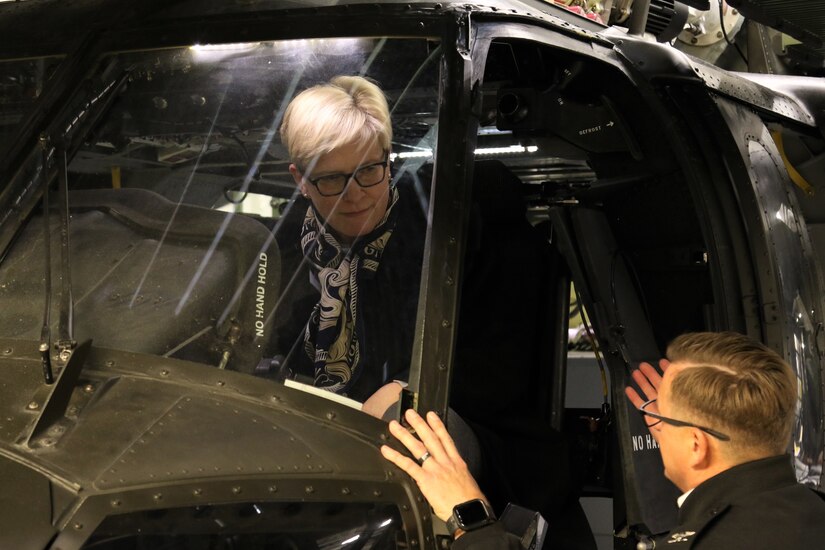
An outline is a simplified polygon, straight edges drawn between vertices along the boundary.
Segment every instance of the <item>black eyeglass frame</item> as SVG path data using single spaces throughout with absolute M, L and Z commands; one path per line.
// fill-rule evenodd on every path
M 339 195 L 343 193 L 351 179 L 355 181 L 361 188 L 370 188 L 380 184 L 386 179 L 391 157 L 387 154 L 383 160 L 381 161 L 360 166 L 353 172 L 349 173 L 337 173 L 325 175 L 314 178 L 304 178 L 316 188 L 321 196 L 330 197 Z M 324 178 L 335 177 L 341 176 L 345 178 L 343 187 L 336 193 L 323 193 L 317 182 Z M 359 171 L 378 166 L 382 166 L 383 170 L 381 178 L 377 182 L 370 184 L 363 184 L 358 178 L 357 174 Z
M 647 424 L 648 428 L 655 426 L 661 422 L 663 422 L 678 427 L 692 427 L 700 430 L 722 441 L 730 441 L 730 436 L 713 429 L 692 423 L 671 418 L 649 411 L 644 409 L 657 401 L 657 397 L 645 402 L 637 409 L 643 417 L 647 416 L 657 420 L 657 421 L 651 424 Z

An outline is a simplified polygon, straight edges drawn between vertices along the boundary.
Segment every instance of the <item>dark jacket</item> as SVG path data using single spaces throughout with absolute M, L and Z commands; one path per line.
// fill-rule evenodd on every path
M 804 549 L 825 548 L 825 495 L 797 483 L 789 455 L 781 455 L 742 464 L 717 475 L 698 486 L 686 499 L 679 511 L 678 524 L 657 546 L 671 550 L 687 549 L 714 550 L 728 550 L 738 548 L 752 550 Z
M 519 538 L 505 531 L 500 521 L 476 530 L 465 533 L 456 540 L 452 546 L 452 550 L 521 550 L 521 546 Z
M 424 242 L 426 234 L 426 213 L 422 211 L 411 185 L 399 185 L 398 217 L 395 229 L 384 251 L 377 274 L 372 277 L 359 279 L 359 310 L 363 323 L 364 361 L 343 393 L 353 399 L 364 401 L 384 384 L 395 379 L 407 380 L 415 326 Z M 276 354 L 284 357 L 284 369 L 290 377 L 296 376 L 305 383 L 312 384 L 314 379 L 314 367 L 304 348 L 304 331 L 311 312 L 319 298 L 319 293 L 310 282 L 309 262 L 305 262 L 299 246 L 300 236 L 300 224 L 310 203 L 299 198 L 277 237 L 282 248 L 282 294 L 276 320 Z
M 679 525 L 667 535 L 656 541 L 656 548 L 671 550 L 689 549 L 704 550 L 756 550 L 825 549 L 825 495 L 819 492 L 797 483 L 789 456 L 781 455 L 742 464 L 730 469 L 702 483 L 686 499 L 679 511 Z M 453 550 L 518 550 L 520 546 L 517 538 L 505 532 L 501 524 L 497 523 L 462 535 L 453 545 Z

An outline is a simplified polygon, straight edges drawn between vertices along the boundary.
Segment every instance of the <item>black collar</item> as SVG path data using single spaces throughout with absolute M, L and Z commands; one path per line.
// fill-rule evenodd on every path
M 690 524 L 707 519 L 708 514 L 714 515 L 731 504 L 762 492 L 797 484 L 790 455 L 784 454 L 737 465 L 705 481 L 692 491 L 679 510 L 679 524 Z

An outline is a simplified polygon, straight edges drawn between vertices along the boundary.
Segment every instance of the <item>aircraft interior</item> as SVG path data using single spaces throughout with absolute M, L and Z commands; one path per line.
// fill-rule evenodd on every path
M 746 169 L 729 161 L 737 150 L 729 133 L 753 130 L 762 148 L 748 153 L 774 167 L 793 168 L 793 192 L 780 197 L 779 221 L 797 231 L 807 221 L 818 263 L 825 262 L 825 217 L 820 190 L 825 189 L 825 139 L 799 114 L 747 108 L 707 91 L 698 63 L 672 79 L 656 72 L 672 59 L 640 56 L 632 43 L 621 48 L 597 41 L 584 45 L 569 36 L 515 23 L 499 26 L 482 21 L 469 61 L 467 104 L 445 96 L 453 47 L 439 38 L 377 36 L 258 41 L 116 51 L 103 55 L 57 118 L 61 136 L 28 152 L 9 187 L 25 188 L 46 181 L 46 206 L 31 206 L 0 261 L 1 336 L 36 342 L 46 326 L 63 342 L 68 318 L 74 340 L 133 355 L 161 357 L 279 382 L 313 383 L 294 368 L 303 350 L 306 319 L 298 312 L 315 299 L 299 242 L 309 203 L 299 194 L 278 129 L 288 102 L 301 90 L 340 74 L 362 74 L 380 85 L 388 100 L 392 119 L 392 179 L 411 210 L 409 269 L 421 272 L 420 293 L 405 302 L 388 291 L 386 318 L 402 310 L 416 319 L 416 333 L 401 344 L 410 358 L 411 385 L 445 364 L 426 364 L 424 328 L 435 281 L 457 295 L 455 324 L 443 321 L 452 368 L 450 406 L 491 438 L 511 420 L 528 416 L 569 444 L 573 491 L 579 496 L 617 500 L 608 530 L 643 520 L 652 533 L 667 531 L 675 516 L 674 488 L 661 483 L 661 461 L 640 417 L 629 410 L 622 391 L 638 361 L 658 361 L 667 342 L 682 332 L 728 327 L 757 333 L 767 313 L 757 310 L 758 269 L 743 245 L 759 250 L 743 229 L 742 208 L 729 184 Z M 401 541 L 400 512 L 390 503 L 266 503 L 262 501 L 206 507 L 186 506 L 110 515 L 84 548 L 132 550 L 184 543 L 166 535 L 170 526 L 188 525 L 192 548 L 236 548 L 208 545 L 224 536 L 215 521 L 230 518 L 240 542 L 251 548 L 334 548 L 361 537 L 366 549 Z M 15 127 L 65 59 L 52 56 L 0 62 L 0 92 L 7 98 L 0 121 L 0 149 L 12 146 Z M 801 478 L 818 480 L 820 459 L 806 452 L 821 447 L 821 432 L 797 430 Z M 442 221 L 447 187 L 464 190 L 457 240 Z M 445 162 L 464 157 L 463 182 L 439 178 Z M 436 259 L 459 246 L 458 282 Z M 490 494 L 506 503 L 520 487 L 500 489 L 492 479 Z M 823 416 L 814 393 L 800 424 Z M 464 140 L 444 141 L 446 126 L 466 129 Z M 758 79 L 737 79 L 731 84 L 761 90 Z M 821 387 L 821 379 L 799 370 L 809 387 Z M 804 313 L 808 297 L 802 290 L 796 308 Z M 769 138 L 757 132 L 762 122 L 773 131 Z M 618 441 L 623 432 L 631 433 L 632 445 Z M 555 483 L 552 470 L 539 483 Z M 289 536 L 271 535 L 272 524 Z M 598 544 L 613 544 L 611 531 Z

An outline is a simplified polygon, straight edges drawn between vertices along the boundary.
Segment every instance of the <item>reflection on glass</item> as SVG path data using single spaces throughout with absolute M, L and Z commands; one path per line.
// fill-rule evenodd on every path
M 795 370 L 799 383 L 800 397 L 793 437 L 793 453 L 798 481 L 818 487 L 825 458 L 822 454 L 824 433 L 821 420 L 823 403 L 822 376 L 816 342 L 818 329 L 814 317 L 820 298 L 816 293 L 815 270 L 811 259 L 812 253 L 804 219 L 793 214 L 799 209 L 795 204 L 791 190 L 793 183 L 784 171 L 775 171 L 783 164 L 778 154 L 759 141 L 751 140 L 748 145 L 754 184 L 764 211 L 764 217 L 771 243 L 771 253 L 777 276 L 778 311 L 791 312 L 777 321 L 786 337 L 789 363 Z
M 311 209 L 290 172 L 291 160 L 278 132 L 287 106 L 300 91 L 340 75 L 362 75 L 378 84 L 388 100 L 392 138 L 386 154 L 397 155 L 385 178 L 402 197 L 410 222 L 387 242 L 386 257 L 401 259 L 381 277 L 407 271 L 412 283 L 398 285 L 388 280 L 379 290 L 363 293 L 357 325 L 367 337 L 362 358 L 369 385 L 347 394 L 361 399 L 386 380 L 406 376 L 412 344 L 433 157 L 405 159 L 403 153 L 434 150 L 438 107 L 439 44 L 425 39 L 346 38 L 199 46 L 159 51 L 133 52 L 107 56 L 108 75 L 128 75 L 68 165 L 71 274 L 76 340 L 92 338 L 97 346 L 184 359 L 273 378 L 298 377 L 314 386 L 317 376 L 304 349 L 306 328 L 320 295 L 313 281 L 318 278 L 300 245 L 303 223 Z M 3 336 L 37 339 L 42 315 L 43 233 L 40 212 L 35 213 L 0 266 L 0 283 L 20 289 L 6 304 L 8 314 L 0 327 Z M 53 265 L 59 265 L 58 215 L 53 216 L 52 247 Z M 390 346 L 398 351 L 392 358 L 379 347 Z M 346 173 L 360 168 L 357 158 Z M 326 215 L 338 215 L 337 206 Z
M 794 463 L 798 481 L 814 486 L 818 485 L 822 470 L 822 456 L 812 456 L 808 450 L 819 448 L 821 441 L 821 431 L 817 429 L 822 415 L 822 405 L 818 389 L 822 385 L 819 371 L 809 367 L 816 364 L 817 347 L 812 340 L 815 331 L 812 320 L 800 295 L 797 294 L 793 302 L 794 309 L 793 314 L 794 327 L 791 365 L 796 373 L 798 378 L 800 401 L 793 436 L 793 444 Z
M 110 516 L 104 520 L 83 548 L 99 550 L 159 548 L 212 549 L 222 548 L 310 550 L 357 548 L 391 549 L 400 546 L 398 541 L 404 541 L 404 533 L 397 509 L 390 505 L 370 503 L 251 502 L 247 503 L 155 510 Z
M 62 58 L 52 57 L 18 61 L 0 62 L 0 155 L 2 155 L 13 141 L 22 121 L 41 94 L 44 86 L 60 62 Z

